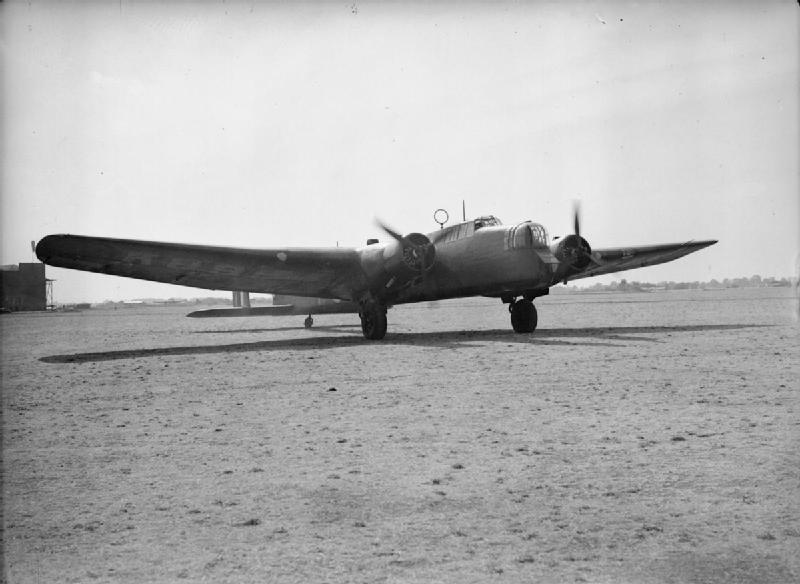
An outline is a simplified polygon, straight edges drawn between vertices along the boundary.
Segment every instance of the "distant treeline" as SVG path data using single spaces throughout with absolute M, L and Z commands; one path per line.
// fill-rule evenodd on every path
M 148 306 L 210 306 L 231 305 L 231 296 L 225 297 L 176 298 L 162 299 L 148 298 L 125 301 L 106 300 L 100 303 L 95 303 L 91 305 L 92 307 L 103 308 L 111 308 L 132 307 L 145 305 Z M 271 298 L 266 295 L 257 296 L 251 294 L 250 299 L 251 305 L 264 305 L 271 304 Z M 70 305 L 68 306 L 79 308 L 88 308 L 89 305 Z
M 757 274 L 749 278 L 744 277 L 731 279 L 727 278 L 721 281 L 714 279 L 704 282 L 697 281 L 687 282 L 664 281 L 657 283 L 651 283 L 634 281 L 629 282 L 625 279 L 607 284 L 597 283 L 590 286 L 582 287 L 573 286 L 567 287 L 572 291 L 578 292 L 595 291 L 613 292 L 617 291 L 622 292 L 648 292 L 662 290 L 709 289 L 744 288 L 787 287 L 793 286 L 793 281 L 788 278 L 762 277 Z

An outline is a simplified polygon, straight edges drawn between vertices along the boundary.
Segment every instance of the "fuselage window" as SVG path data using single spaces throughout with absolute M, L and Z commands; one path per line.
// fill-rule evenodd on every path
M 467 222 L 465 223 L 457 224 L 450 227 L 446 228 L 444 234 L 440 237 L 439 241 L 443 243 L 446 242 L 453 242 L 469 236 L 474 232 L 475 227 L 472 222 Z
M 451 242 L 472 236 L 478 230 L 483 228 L 501 225 L 501 223 L 495 216 L 486 216 L 477 218 L 473 221 L 468 221 L 445 228 L 444 232 L 436 240 L 442 243 Z

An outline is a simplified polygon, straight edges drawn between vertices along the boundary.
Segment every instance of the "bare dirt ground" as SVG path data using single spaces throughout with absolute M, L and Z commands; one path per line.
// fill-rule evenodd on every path
M 497 300 L 477 299 L 392 308 L 389 333 L 383 342 L 363 341 L 354 315 L 320 316 L 311 332 L 302 328 L 302 317 L 201 320 L 184 318 L 185 308 L 143 308 L 2 316 L 3 573 L 8 582 L 642 582 L 794 582 L 800 575 L 800 441 L 797 301 L 789 288 L 548 297 L 538 300 L 540 329 L 530 336 L 511 333 L 506 310 Z

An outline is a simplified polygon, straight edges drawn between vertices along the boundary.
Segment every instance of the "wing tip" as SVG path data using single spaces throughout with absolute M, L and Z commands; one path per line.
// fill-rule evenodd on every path
M 713 239 L 709 239 L 711 240 L 703 240 L 695 243 L 698 245 L 702 248 L 717 244 L 719 240 Z
M 47 263 L 47 260 L 55 254 L 55 247 L 58 241 L 64 237 L 63 235 L 58 234 L 54 235 L 48 235 L 39 240 L 35 248 L 35 252 L 38 259 L 44 263 Z
M 714 239 L 710 239 L 708 240 L 690 240 L 683 244 L 685 246 L 690 246 L 698 250 L 718 243 L 718 240 Z

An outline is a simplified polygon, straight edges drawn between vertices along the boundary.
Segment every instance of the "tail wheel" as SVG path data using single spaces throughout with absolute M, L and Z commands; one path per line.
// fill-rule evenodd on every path
M 530 300 L 521 299 L 509 305 L 509 310 L 511 314 L 511 322 L 513 330 L 518 333 L 531 333 L 536 329 L 538 322 L 537 310 Z
M 362 331 L 364 338 L 371 340 L 379 340 L 384 338 L 387 330 L 387 322 L 386 307 L 376 303 L 370 303 L 363 306 L 359 314 L 361 321 Z

